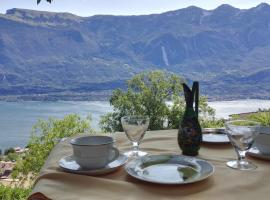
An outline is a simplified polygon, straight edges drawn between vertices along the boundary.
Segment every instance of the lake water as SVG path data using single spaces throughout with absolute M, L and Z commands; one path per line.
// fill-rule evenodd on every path
M 108 102 L 101 101 L 79 102 L 72 102 L 60 101 L 58 102 L 0 102 L 0 149 L 5 149 L 9 147 L 22 146 L 22 147 L 26 145 L 30 135 L 32 126 L 40 119 L 47 119 L 50 117 L 61 118 L 67 114 L 74 113 L 78 114 L 84 118 L 91 113 L 92 117 L 92 122 L 91 126 L 95 129 L 99 129 L 98 124 L 101 115 L 103 115 L 108 112 L 113 111 Z M 231 114 L 256 111 L 259 108 L 270 108 L 270 100 L 239 100 L 235 101 L 225 101 L 209 102 L 209 105 L 216 109 L 216 116 L 226 118 Z

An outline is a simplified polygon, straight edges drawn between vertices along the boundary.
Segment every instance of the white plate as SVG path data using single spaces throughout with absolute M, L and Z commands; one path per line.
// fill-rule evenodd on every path
M 208 162 L 204 160 L 198 159 L 194 157 L 191 157 L 179 155 L 149 155 L 132 160 L 126 164 L 125 168 L 128 174 L 135 178 L 145 181 L 154 183 L 163 184 L 184 184 L 191 183 L 203 180 L 210 176 L 214 173 L 214 169 L 213 165 Z
M 202 137 L 203 142 L 208 143 L 230 143 L 230 141 L 228 137 L 225 132 L 225 129 L 221 128 L 206 128 L 202 130 L 203 134 L 202 136 L 203 138 Z
M 109 173 L 119 168 L 126 163 L 128 159 L 127 156 L 124 155 L 120 153 L 119 157 L 115 160 L 107 165 L 103 168 L 99 169 L 92 169 L 94 170 L 85 169 L 81 168 L 79 164 L 75 162 L 73 155 L 70 155 L 63 158 L 59 160 L 58 165 L 59 163 L 60 168 L 67 172 L 79 174 L 88 175 L 99 175 Z

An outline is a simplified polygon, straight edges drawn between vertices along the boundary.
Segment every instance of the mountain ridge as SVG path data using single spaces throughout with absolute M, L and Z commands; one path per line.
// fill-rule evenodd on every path
M 270 98 L 270 82 L 265 77 L 261 84 L 257 77 L 269 71 L 268 59 L 270 55 L 270 5 L 264 3 L 250 9 L 240 9 L 227 5 L 222 5 L 212 10 L 206 10 L 193 6 L 173 11 L 157 14 L 134 16 L 97 15 L 89 17 L 82 17 L 67 13 L 56 13 L 18 9 L 12 9 L 0 15 L 0 88 L 1 96 L 20 95 L 30 95 L 51 94 L 57 92 L 65 94 L 77 91 L 81 93 L 100 91 L 98 87 L 103 88 L 105 92 L 124 85 L 125 80 L 138 73 L 147 70 L 160 69 L 179 74 L 190 80 L 197 80 L 201 82 L 202 92 L 211 98 L 216 99 L 250 98 Z M 222 96 L 219 90 L 224 91 Z M 85 85 L 92 85 L 86 88 Z

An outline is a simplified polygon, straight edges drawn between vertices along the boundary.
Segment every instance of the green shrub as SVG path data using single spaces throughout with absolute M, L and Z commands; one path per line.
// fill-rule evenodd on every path
M 15 151 L 15 149 L 13 148 L 9 148 L 4 151 L 4 155 L 8 155 L 10 153 L 14 153 Z
M 17 159 L 18 161 L 19 155 L 16 153 L 9 153 L 6 157 L 8 160 L 9 161 L 15 162 Z
M 207 98 L 202 96 L 200 97 L 199 116 L 199 121 L 202 128 L 217 128 L 224 127 L 225 119 L 216 119 L 215 116 L 215 110 L 209 106 L 208 106 L 207 102 Z
M 270 112 L 269 110 L 263 111 L 259 109 L 256 113 L 252 113 L 244 116 L 238 115 L 237 114 L 232 116 L 233 119 L 246 119 L 258 122 L 263 126 L 270 126 Z
M 26 200 L 29 195 L 31 191 L 31 189 L 29 188 L 24 189 L 26 188 L 15 187 L 5 186 L 1 184 L 0 185 L 0 200 Z
M 69 137 L 80 133 L 91 132 L 93 131 L 90 127 L 90 118 L 83 120 L 79 116 L 75 114 L 71 114 L 64 117 L 64 119 L 50 119 L 47 121 L 41 120 L 33 127 L 33 131 L 28 145 L 28 150 L 18 159 L 12 174 L 13 178 L 18 178 L 23 183 L 28 177 L 30 173 L 33 180 L 40 171 L 53 147 L 59 142 L 61 138 Z
M 251 120 L 253 120 L 260 123 L 263 126 L 270 126 L 270 113 L 269 111 L 267 112 L 261 112 L 255 113 L 250 115 L 249 118 Z
M 200 124 L 202 128 L 219 128 L 224 127 L 225 121 L 224 119 L 214 119 L 216 118 L 210 119 L 206 119 L 200 118 Z

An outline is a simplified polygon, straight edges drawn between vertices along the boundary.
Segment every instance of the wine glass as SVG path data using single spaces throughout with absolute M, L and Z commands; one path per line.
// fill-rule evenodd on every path
M 245 155 L 252 145 L 254 141 L 254 138 L 258 135 L 260 127 L 260 124 L 256 122 L 252 121 L 244 120 L 233 120 L 226 123 L 225 124 L 226 128 L 226 132 L 237 154 L 238 158 L 238 160 L 228 161 L 227 164 L 229 167 L 240 170 L 252 170 L 257 168 L 256 165 L 245 159 Z
M 148 128 L 149 124 L 149 118 L 144 116 L 125 116 L 121 118 L 121 121 L 123 129 L 124 130 L 127 137 L 132 144 L 134 149 L 125 153 L 123 153 L 129 157 L 145 156 L 147 153 L 139 150 L 139 145 L 143 138 L 145 133 Z

